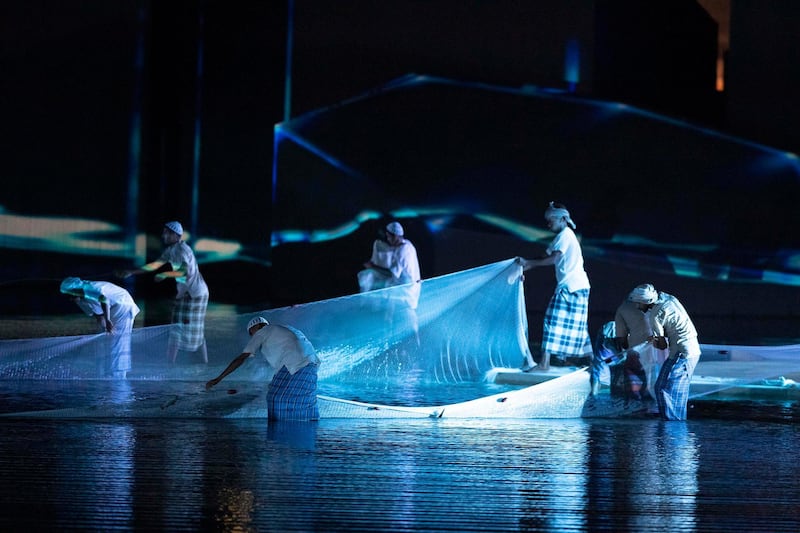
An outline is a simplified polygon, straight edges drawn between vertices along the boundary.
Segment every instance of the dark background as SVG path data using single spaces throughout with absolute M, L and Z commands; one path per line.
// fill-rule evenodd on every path
M 202 265 L 215 302 L 269 307 L 325 298 L 355 292 L 355 275 L 382 220 L 371 221 L 345 239 L 271 247 L 270 234 L 288 226 L 273 198 L 274 124 L 297 125 L 310 112 L 329 107 L 412 73 L 513 88 L 553 88 L 578 98 L 624 103 L 782 150 L 800 152 L 797 48 L 800 8 L 794 2 L 733 0 L 727 2 L 604 0 L 500 1 L 424 0 L 299 0 L 294 2 L 94 0 L 6 2 L 0 8 L 0 66 L 2 70 L 0 144 L 4 177 L 0 192 L 0 211 L 30 217 L 84 217 L 119 224 L 127 240 L 137 233 L 149 234 L 148 260 L 161 249 L 156 238 L 165 219 L 181 219 L 195 236 L 241 243 L 249 256 L 264 262 L 234 260 Z M 796 286 L 719 283 L 682 279 L 625 265 L 630 271 L 586 262 L 593 282 L 593 313 L 609 313 L 633 283 L 650 280 L 679 295 L 697 314 L 763 315 L 791 320 L 798 315 Z M 135 258 L 38 251 L 16 244 L 3 248 L 2 309 L 5 315 L 61 311 L 39 284 L 17 281 L 102 273 L 131 264 Z M 419 249 L 424 278 L 514 255 L 539 254 L 542 245 L 507 238 L 462 216 L 441 233 L 430 233 L 427 220 L 404 220 Z M 751 248 L 760 230 L 768 244 L 764 262 L 796 253 L 797 173 L 773 193 L 735 185 L 741 219 L 728 230 L 728 245 Z M 547 199 L 565 202 L 588 237 L 609 237 L 597 215 L 597 197 L 577 188 L 559 198 L 532 196 L 526 213 L 525 197 L 495 198 L 499 210 L 537 226 Z M 529 310 L 537 313 L 552 288 L 552 272 L 541 272 L 530 281 Z M 722 178 L 686 186 L 686 194 L 704 192 L 691 207 L 705 213 L 702 199 L 731 188 Z M 450 194 L 447 183 L 406 174 L 404 188 L 421 188 L 431 197 Z M 138 279 L 130 288 L 139 300 L 169 296 L 172 288 Z M 566 79 L 564 57 L 570 43 L 580 49 L 579 78 Z M 676 210 L 683 206 L 679 176 L 673 183 L 653 183 L 653 190 L 665 190 Z M 621 176 L 601 189 L 610 198 L 644 176 Z M 384 116 L 418 113 L 421 129 L 426 128 L 426 109 L 388 107 Z M 301 187 L 310 177 L 282 170 L 274 179 Z M 724 91 L 715 91 L 716 61 L 725 57 Z M 343 190 L 329 201 L 331 223 L 348 194 Z M 375 186 L 392 190 L 398 178 L 371 175 Z M 358 134 L 361 116 L 344 113 L 343 125 Z M 720 13 L 729 16 L 724 49 L 719 49 Z M 440 163 L 438 151 L 415 163 L 429 169 Z M 702 239 L 703 224 L 683 238 L 684 243 Z M 781 261 L 783 270 L 797 272 L 796 260 Z M 704 161 L 702 150 L 686 163 Z M 638 137 L 635 128 L 627 133 L 627 143 Z M 388 139 L 382 148 L 401 145 Z M 373 208 L 391 210 L 391 202 Z M 669 223 L 649 221 L 651 228 Z

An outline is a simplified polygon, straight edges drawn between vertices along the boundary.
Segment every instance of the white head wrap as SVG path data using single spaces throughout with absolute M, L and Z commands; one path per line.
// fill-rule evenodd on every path
M 177 221 L 172 221 L 165 223 L 165 227 L 169 229 L 178 235 L 182 235 L 183 233 L 183 229 L 181 224 Z
M 264 324 L 269 325 L 269 322 L 264 318 L 260 316 L 259 316 L 250 320 L 246 328 L 248 332 L 254 326 L 260 324 Z
M 60 286 L 60 292 L 67 294 L 75 294 L 78 290 L 83 291 L 84 287 L 84 281 L 77 277 L 68 277 L 63 280 Z
M 642 284 L 632 290 L 628 297 L 629 300 L 636 303 L 651 304 L 655 302 L 658 298 L 658 293 L 652 284 Z
M 398 236 L 403 236 L 404 232 L 403 228 L 399 222 L 393 221 L 386 226 L 386 231 Z
M 90 282 L 81 279 L 77 277 L 68 277 L 63 280 L 60 286 L 60 290 L 62 293 L 98 301 L 101 301 L 102 296 L 102 292 Z
M 567 223 L 572 229 L 576 229 L 576 225 L 571 218 L 569 211 L 565 208 L 559 208 L 554 206 L 554 202 L 552 200 L 545 212 L 545 218 L 558 218 L 565 217 Z

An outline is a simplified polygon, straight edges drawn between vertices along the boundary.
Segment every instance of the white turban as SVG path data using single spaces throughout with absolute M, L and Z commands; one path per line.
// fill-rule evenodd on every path
M 264 318 L 260 316 L 252 318 L 247 325 L 247 331 L 249 332 L 250 329 L 255 326 L 259 324 L 262 324 L 269 325 L 269 322 Z
M 179 221 L 169 221 L 164 224 L 166 228 L 170 229 L 172 231 L 178 235 L 182 235 L 183 233 L 183 228 Z
M 627 299 L 635 303 L 650 304 L 655 303 L 658 298 L 658 293 L 652 284 L 642 284 L 633 289 Z
M 552 200 L 545 212 L 545 218 L 559 218 L 564 217 L 567 223 L 572 229 L 576 229 L 576 225 L 571 218 L 569 211 L 565 208 L 559 208 L 554 206 L 554 202 Z
M 84 287 L 84 281 L 77 277 L 68 277 L 63 280 L 60 286 L 60 292 L 67 294 L 75 294 L 79 291 L 83 291 Z
M 393 234 L 401 237 L 405 234 L 402 226 L 398 221 L 393 221 L 386 226 L 386 231 Z

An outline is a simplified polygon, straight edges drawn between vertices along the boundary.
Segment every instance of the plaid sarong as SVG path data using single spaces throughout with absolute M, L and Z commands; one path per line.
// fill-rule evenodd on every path
M 319 420 L 319 414 L 317 399 L 317 365 L 312 363 L 299 370 L 292 376 L 284 365 L 273 377 L 267 393 L 268 415 L 269 420 L 287 420 L 302 421 Z
M 686 420 L 687 414 L 687 408 L 691 379 L 699 357 L 688 358 L 680 353 L 675 356 L 668 358 L 663 364 L 653 391 L 657 401 L 660 415 L 663 420 Z
M 204 328 L 205 318 L 208 302 L 208 294 L 192 298 L 187 292 L 183 297 L 175 299 L 172 317 L 172 328 L 170 332 L 170 340 L 177 345 L 179 350 L 194 352 L 204 343 Z
M 557 288 L 551 300 L 545 313 L 542 346 L 542 352 L 563 358 L 575 356 L 579 357 L 592 352 L 592 348 L 587 326 L 589 289 L 583 289 L 570 293 L 564 288 Z

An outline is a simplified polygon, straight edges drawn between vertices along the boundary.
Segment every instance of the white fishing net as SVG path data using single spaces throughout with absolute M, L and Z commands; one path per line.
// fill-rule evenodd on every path
M 442 383 L 481 381 L 488 370 L 498 367 L 519 367 L 528 353 L 527 324 L 520 268 L 513 259 L 422 281 L 418 308 L 414 311 L 403 307 L 404 287 L 394 287 L 322 301 L 234 316 L 207 319 L 206 330 L 209 358 L 209 365 L 185 364 L 169 365 L 166 356 L 170 325 L 134 328 L 131 337 L 132 367 L 127 377 L 132 380 L 200 380 L 214 375 L 245 347 L 248 337 L 244 327 L 253 316 L 261 315 L 274 323 L 291 325 L 304 332 L 316 348 L 322 361 L 319 371 L 320 384 L 360 385 L 377 380 L 401 380 L 412 373 L 415 380 Z M 107 334 L 0 341 L 0 380 L 31 380 L 100 379 L 102 362 L 108 353 Z M 250 364 L 237 371 L 236 380 L 263 380 L 268 371 L 263 364 Z
M 248 339 L 246 324 L 258 314 L 274 323 L 291 325 L 304 332 L 315 346 L 322 361 L 319 370 L 319 402 L 321 418 L 453 418 L 478 417 L 539 418 L 608 417 L 641 411 L 644 406 L 606 395 L 590 399 L 589 371 L 582 368 L 527 388 L 486 384 L 487 375 L 515 375 L 529 353 L 521 267 L 511 259 L 422 281 L 418 308 L 412 313 L 400 305 L 407 287 L 399 286 L 322 301 L 244 314 L 210 318 L 206 322 L 209 363 L 202 364 L 195 353 L 173 365 L 166 360 L 170 325 L 134 328 L 131 338 L 132 367 L 125 380 L 111 379 L 104 370 L 110 344 L 106 334 L 0 341 L 0 394 L 5 404 L 0 416 L 70 417 L 266 417 L 265 389 L 272 370 L 256 356 L 225 380 L 225 384 L 206 392 L 204 382 L 218 374 L 245 345 Z M 704 355 L 713 358 L 705 367 L 715 375 L 713 381 L 697 372 L 693 381 L 692 397 L 738 387 L 800 367 L 800 345 L 777 347 L 704 346 Z

